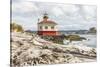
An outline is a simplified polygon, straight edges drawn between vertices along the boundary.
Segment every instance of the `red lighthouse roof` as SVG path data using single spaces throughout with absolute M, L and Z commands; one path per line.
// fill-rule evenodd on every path
M 56 25 L 58 24 L 53 21 L 49 20 L 44 20 L 38 23 L 39 24 L 52 24 Z

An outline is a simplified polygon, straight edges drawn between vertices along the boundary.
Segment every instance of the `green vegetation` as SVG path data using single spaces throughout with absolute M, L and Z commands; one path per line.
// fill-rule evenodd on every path
M 97 31 L 95 27 L 93 27 L 89 29 L 89 33 L 96 33 Z
M 63 44 L 63 39 L 65 39 L 61 37 L 63 36 L 41 36 L 42 38 L 48 41 L 52 41 L 54 43 Z
M 75 41 L 82 41 L 83 39 L 86 40 L 86 38 L 82 37 L 81 37 L 78 35 L 69 35 L 65 37 L 66 40 L 70 40 L 70 42 Z
M 63 44 L 63 40 L 65 39 L 71 41 L 69 42 L 75 41 L 79 41 L 86 40 L 86 38 L 82 37 L 81 37 L 78 35 L 66 35 L 68 36 L 64 35 L 60 35 L 62 36 L 42 36 L 42 38 L 48 41 L 51 41 L 55 43 L 62 44 Z
M 15 23 L 11 23 L 10 26 L 11 33 L 12 32 L 23 32 L 24 31 L 21 25 Z

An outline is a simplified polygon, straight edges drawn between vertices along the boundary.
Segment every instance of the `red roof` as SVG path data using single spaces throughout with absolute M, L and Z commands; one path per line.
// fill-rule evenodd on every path
M 49 20 L 44 21 L 44 20 L 38 23 L 39 24 L 53 24 L 57 25 L 58 24 L 53 21 Z

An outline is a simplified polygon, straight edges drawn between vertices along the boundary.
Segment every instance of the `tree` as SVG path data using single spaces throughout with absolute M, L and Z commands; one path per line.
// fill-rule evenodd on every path
M 11 23 L 10 26 L 11 33 L 12 32 L 23 32 L 24 31 L 21 25 L 15 23 Z
M 96 33 L 96 31 L 97 31 L 95 27 L 91 27 L 89 30 L 89 33 Z

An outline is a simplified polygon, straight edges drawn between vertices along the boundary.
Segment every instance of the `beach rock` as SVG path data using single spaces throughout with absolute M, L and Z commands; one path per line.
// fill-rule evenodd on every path
M 64 45 L 60 44 L 52 43 L 48 41 L 41 39 L 42 38 L 38 36 L 34 37 L 32 35 L 25 33 L 12 33 L 11 42 L 11 50 L 12 48 L 11 55 L 11 63 L 12 67 L 15 66 L 13 67 L 18 66 L 27 66 L 27 65 L 31 66 L 35 65 L 50 64 L 68 63 L 75 63 L 86 62 L 84 61 L 90 58 L 88 57 L 92 57 L 94 60 L 96 57 L 96 49 L 94 48 L 89 47 L 85 46 L 73 45 Z M 83 58 L 84 57 L 86 58 Z

